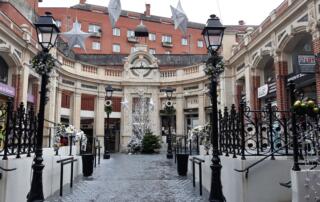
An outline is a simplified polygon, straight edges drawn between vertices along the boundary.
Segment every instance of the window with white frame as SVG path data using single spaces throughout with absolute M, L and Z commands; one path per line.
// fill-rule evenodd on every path
M 167 43 L 172 43 L 172 37 L 169 35 L 163 35 L 162 38 L 162 42 Z
M 120 51 L 120 45 L 118 44 L 113 44 L 112 47 L 112 51 L 115 53 L 119 53 Z
M 101 49 L 101 45 L 100 42 L 95 41 L 93 42 L 92 43 L 92 49 L 95 50 L 100 50 Z
M 202 40 L 198 40 L 197 42 L 197 46 L 200 48 L 203 48 L 203 41 Z
M 152 41 L 156 41 L 156 34 L 154 33 L 149 33 L 149 40 Z
M 93 33 L 99 33 L 101 29 L 102 28 L 98 25 L 89 24 L 88 28 L 88 32 Z
M 134 38 L 135 36 L 135 34 L 133 30 L 127 30 L 127 37 L 130 38 Z
M 57 27 L 60 28 L 61 26 L 61 21 L 59 20 L 55 20 Z
M 182 38 L 181 40 L 181 44 L 185 46 L 188 45 L 188 41 L 187 38 Z
M 150 48 L 149 51 L 150 54 L 156 54 L 156 50 L 152 48 Z
M 113 28 L 113 36 L 120 36 L 120 29 L 118 28 Z

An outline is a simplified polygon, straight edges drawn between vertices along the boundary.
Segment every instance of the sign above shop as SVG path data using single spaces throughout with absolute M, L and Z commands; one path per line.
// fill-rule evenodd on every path
M 268 93 L 268 84 L 266 84 L 258 88 L 258 98 L 260 98 L 265 97 Z
M 299 73 L 301 74 L 297 74 L 289 75 L 289 76 L 287 80 L 287 82 L 294 81 L 305 76 L 307 74 L 303 74 Z
M 14 97 L 15 95 L 15 88 L 12 87 L 2 83 L 0 83 L 0 94 L 2 94 L 10 97 Z
M 300 73 L 314 73 L 315 71 L 315 66 L 316 62 L 315 57 L 314 55 L 298 55 L 298 62 Z

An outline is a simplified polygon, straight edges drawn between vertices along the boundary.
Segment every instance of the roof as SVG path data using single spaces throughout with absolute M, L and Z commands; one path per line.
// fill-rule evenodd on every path
M 164 21 L 167 23 L 172 23 L 173 25 L 173 22 L 171 18 L 162 17 L 153 15 L 149 16 L 144 15 L 146 14 L 130 11 L 122 10 L 121 12 L 121 16 L 123 17 L 134 16 L 144 21 L 148 21 L 160 23 Z M 102 12 L 106 14 L 108 13 L 108 9 L 107 7 L 90 4 L 86 4 L 78 4 L 74 6 L 71 7 L 71 8 L 83 10 L 87 11 L 91 11 L 94 10 Z M 205 24 L 193 22 L 188 22 L 188 28 L 201 29 L 203 29 L 205 25 Z
M 159 58 L 159 66 L 167 66 L 182 67 L 189 66 L 205 62 L 208 58 L 208 55 L 197 55 L 193 54 L 187 55 L 183 54 L 170 54 L 172 55 L 164 54 L 156 54 L 154 55 L 158 60 Z M 124 59 L 129 56 L 127 55 L 129 54 L 75 54 L 75 59 L 83 62 L 99 66 L 123 66 L 124 64 Z

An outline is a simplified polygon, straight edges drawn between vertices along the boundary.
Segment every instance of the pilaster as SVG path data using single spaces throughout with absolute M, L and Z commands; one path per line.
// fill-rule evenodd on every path
M 176 90 L 176 134 L 179 135 L 185 135 L 184 132 L 184 102 L 183 91 L 182 87 L 178 87 Z
M 72 102 L 72 124 L 76 129 L 80 129 L 80 125 L 81 107 L 81 94 L 80 90 L 76 88 L 74 92 L 73 91 Z
M 95 112 L 94 123 L 95 125 L 94 130 L 95 128 L 94 134 L 98 137 L 102 137 L 104 136 L 104 132 L 105 114 L 104 108 L 105 98 L 105 92 L 101 91 L 99 91 L 97 96 L 95 98 Z M 100 89 L 100 86 L 99 87 Z

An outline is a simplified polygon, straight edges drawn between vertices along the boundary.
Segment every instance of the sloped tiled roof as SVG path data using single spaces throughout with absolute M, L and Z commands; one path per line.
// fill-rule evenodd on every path
M 183 67 L 198 64 L 204 62 L 208 59 L 208 55 L 194 55 L 170 54 L 172 55 L 164 54 L 155 54 L 154 56 L 160 61 L 159 66 L 160 66 Z M 76 56 L 75 54 L 75 59 L 83 62 L 99 66 L 123 66 L 125 57 L 129 56 L 126 54 L 77 54 Z

